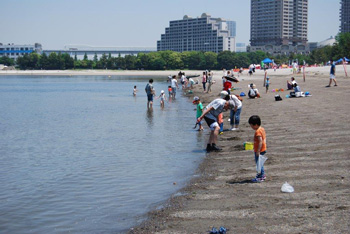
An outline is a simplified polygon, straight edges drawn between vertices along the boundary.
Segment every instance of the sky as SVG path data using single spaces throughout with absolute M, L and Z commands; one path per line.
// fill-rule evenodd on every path
M 241 42 L 249 44 L 250 34 L 250 0 L 0 0 L 0 43 L 33 44 L 37 42 L 42 44 L 44 50 L 57 49 L 63 49 L 67 45 L 86 45 L 98 47 L 156 47 L 156 43 L 165 32 L 165 28 L 169 26 L 169 21 L 182 19 L 185 14 L 194 18 L 199 17 L 205 12 L 216 18 L 222 18 L 236 21 L 237 26 L 236 35 L 236 42 Z M 308 42 L 319 42 L 336 35 L 339 31 L 339 18 L 340 0 L 309 0 L 308 33 Z

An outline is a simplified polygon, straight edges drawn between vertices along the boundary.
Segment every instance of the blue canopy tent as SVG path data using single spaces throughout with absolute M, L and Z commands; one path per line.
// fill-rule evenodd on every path
M 266 58 L 261 62 L 266 63 L 272 63 L 272 60 L 268 58 Z
M 343 59 L 341 57 L 339 60 L 335 61 L 336 64 L 341 63 L 342 63 Z
M 340 60 L 335 61 L 335 63 L 342 63 L 343 62 L 343 58 L 338 59 Z M 350 59 L 349 59 L 345 57 L 344 56 L 344 60 L 347 62 L 349 62 L 350 60 Z

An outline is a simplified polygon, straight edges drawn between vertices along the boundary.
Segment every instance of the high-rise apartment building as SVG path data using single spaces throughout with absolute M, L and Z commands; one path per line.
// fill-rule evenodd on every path
M 306 49 L 308 38 L 307 40 L 308 28 L 308 0 L 251 0 L 251 34 L 250 41 L 251 47 L 259 46 L 258 47 L 270 46 L 274 47 L 274 53 L 282 50 L 282 48 L 277 48 L 283 46 L 284 50 L 288 49 L 289 53 L 302 48 Z
M 186 15 L 184 16 L 182 20 L 178 20 L 170 21 L 169 27 L 165 28 L 165 34 L 161 34 L 161 40 L 157 41 L 157 51 L 161 51 L 168 50 L 180 52 L 187 51 L 209 51 L 218 53 L 226 50 L 231 51 L 235 51 L 235 38 L 229 28 L 230 21 L 220 18 L 212 18 L 208 13 L 203 13 L 199 18 L 192 18 Z
M 340 31 L 341 33 L 350 32 L 350 0 L 341 0 L 340 19 L 341 23 L 340 27 Z
M 236 37 L 236 22 L 234 21 L 227 21 L 228 29 L 230 33 L 229 32 L 230 36 L 231 37 Z

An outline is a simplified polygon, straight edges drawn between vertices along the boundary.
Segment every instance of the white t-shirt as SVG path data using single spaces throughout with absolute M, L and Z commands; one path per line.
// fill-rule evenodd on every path
M 223 109 L 225 105 L 226 101 L 226 100 L 219 98 L 214 100 L 206 106 L 206 109 L 210 109 L 208 108 L 213 107 L 213 109 L 204 116 L 208 118 L 210 119 L 214 119 L 213 120 L 217 121 L 217 118 L 219 114 L 223 112 Z
M 172 79 L 172 82 L 171 80 L 172 85 L 171 86 L 175 88 L 177 87 L 177 80 L 176 79 Z
M 238 110 L 239 109 L 242 107 L 242 102 L 238 99 L 239 98 L 234 95 L 230 95 L 230 99 L 233 100 L 234 103 Z

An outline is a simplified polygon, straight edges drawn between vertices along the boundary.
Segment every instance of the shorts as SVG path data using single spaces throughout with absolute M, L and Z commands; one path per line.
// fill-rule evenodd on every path
M 172 93 L 176 94 L 176 87 L 172 87 Z
M 334 74 L 330 74 L 330 79 L 335 79 L 335 75 Z
M 147 94 L 148 100 L 148 101 L 152 101 L 153 103 L 153 94 Z
M 219 124 L 217 123 L 218 122 L 212 119 L 210 119 L 204 116 L 204 118 L 207 124 L 212 131 L 214 131 L 216 127 L 219 127 Z

